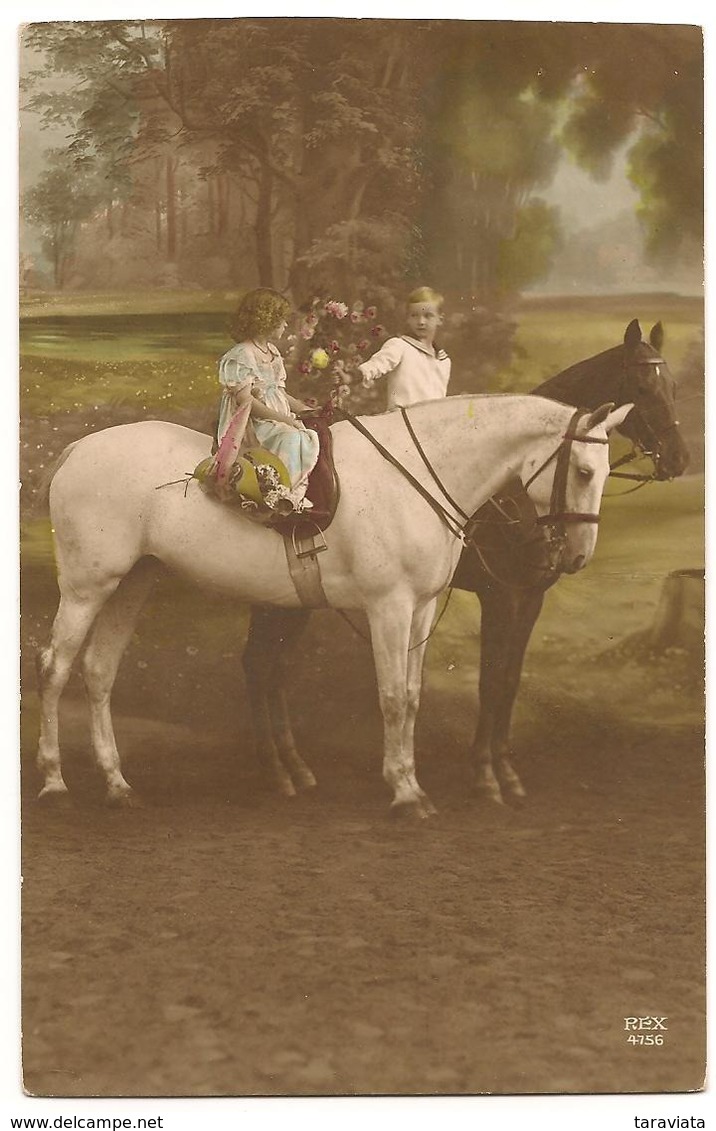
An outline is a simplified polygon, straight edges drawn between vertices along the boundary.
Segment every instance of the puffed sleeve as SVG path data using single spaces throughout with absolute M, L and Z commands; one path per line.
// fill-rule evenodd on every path
M 402 359 L 405 343 L 398 337 L 390 339 L 369 359 L 358 366 L 362 375 L 364 386 L 369 386 L 378 378 L 390 372 L 396 368 Z
M 235 392 L 252 385 L 256 375 L 253 369 L 248 363 L 248 358 L 244 355 L 233 350 L 226 353 L 219 363 L 219 380 L 221 384 Z

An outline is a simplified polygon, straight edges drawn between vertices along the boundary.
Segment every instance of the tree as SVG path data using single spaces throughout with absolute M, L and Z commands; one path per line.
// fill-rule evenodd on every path
M 629 142 L 629 176 L 641 195 L 639 214 L 645 227 L 647 248 L 653 256 L 670 255 L 688 241 L 703 244 L 703 70 L 701 29 L 694 27 L 657 25 L 649 26 L 611 25 L 602 31 L 580 29 L 573 34 L 573 51 L 583 45 L 584 75 L 577 81 L 562 138 L 583 166 L 597 175 L 606 175 L 615 149 Z
M 641 196 L 640 212 L 650 253 L 673 254 L 688 240 L 701 242 L 703 211 L 703 111 L 701 39 L 699 29 L 666 26 L 494 23 L 445 25 L 438 37 L 440 55 L 435 83 L 429 91 L 424 163 L 432 182 L 423 219 L 428 270 L 483 300 L 504 291 L 506 262 L 515 267 L 518 247 L 522 258 L 514 283 L 521 286 L 541 276 L 559 237 L 554 215 L 549 220 L 535 193 L 550 182 L 561 153 L 567 148 L 594 176 L 607 176 L 616 150 L 630 144 L 630 175 Z M 534 229 L 539 215 L 542 235 L 520 246 L 513 241 L 516 233 Z M 520 216 L 525 208 L 531 209 L 531 218 Z
M 80 224 L 89 218 L 97 207 L 100 196 L 98 185 L 89 175 L 78 172 L 61 149 L 50 152 L 50 165 L 38 183 L 24 195 L 22 204 L 27 220 L 39 227 L 43 237 L 43 250 L 52 263 L 54 285 L 60 289 L 64 285 Z

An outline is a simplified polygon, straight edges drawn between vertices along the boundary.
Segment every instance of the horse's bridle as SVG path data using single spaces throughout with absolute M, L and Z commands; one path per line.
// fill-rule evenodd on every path
M 549 512 L 536 518 L 537 525 L 547 527 L 550 546 L 550 560 L 556 554 L 559 563 L 566 541 L 566 528 L 567 524 L 582 523 L 599 524 L 600 517 L 598 513 L 573 512 L 566 509 L 566 498 L 571 450 L 573 442 L 608 445 L 608 437 L 595 437 L 577 434 L 578 421 L 585 415 L 582 410 L 577 409 L 574 413 L 559 445 L 554 451 L 523 484 L 525 491 L 555 459 L 556 463 L 552 487 Z M 558 566 L 550 564 L 550 572 L 558 571 Z
M 614 462 L 610 468 L 610 477 L 634 481 L 640 485 L 650 482 L 657 481 L 659 465 L 661 457 L 661 446 L 667 434 L 679 426 L 679 421 L 674 419 L 658 432 L 650 422 L 649 417 L 653 410 L 645 410 L 635 400 L 631 415 L 637 414 L 646 430 L 652 438 L 651 448 L 647 448 L 639 441 L 629 437 L 633 446 L 632 450 Z M 644 456 L 653 460 L 654 471 L 650 474 L 622 473 L 618 469 Z M 628 367 L 625 363 L 619 403 L 627 403 L 631 397 L 627 386 L 629 376 Z M 656 356 L 640 359 L 637 365 L 667 365 L 662 356 Z

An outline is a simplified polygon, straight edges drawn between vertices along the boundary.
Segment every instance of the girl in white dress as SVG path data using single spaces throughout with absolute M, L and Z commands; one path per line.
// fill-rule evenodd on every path
M 249 429 L 253 430 L 258 444 L 278 456 L 290 475 L 292 501 L 298 505 L 304 498 L 309 474 L 318 460 L 319 444 L 317 433 L 306 427 L 296 414 L 311 411 L 309 406 L 287 393 L 285 369 L 281 355 L 271 339 L 279 339 L 286 328 L 290 304 L 281 294 L 268 288 L 260 288 L 246 293 L 232 320 L 231 331 L 237 344 L 222 357 L 219 366 L 219 379 L 223 387 L 217 432 L 219 454 L 229 445 L 235 454 L 243 442 L 253 443 Z

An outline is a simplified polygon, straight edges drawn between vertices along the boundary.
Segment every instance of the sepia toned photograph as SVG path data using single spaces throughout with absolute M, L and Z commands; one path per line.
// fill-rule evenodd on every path
M 294 17 L 58 20 L 19 26 L 19 196 L 22 902 L 22 1076 L 30 1097 L 512 1096 L 699 1092 L 706 1074 L 704 670 L 704 88 L 702 27 L 676 21 L 669 23 Z

